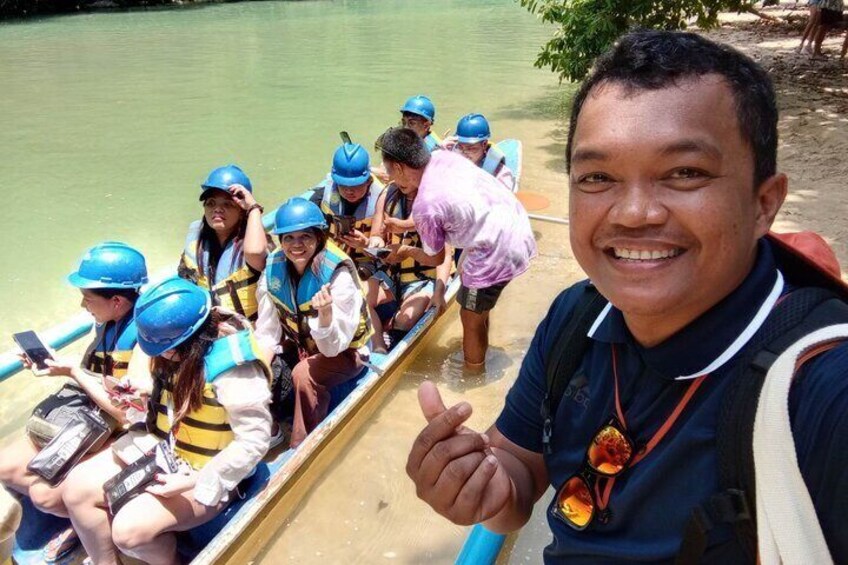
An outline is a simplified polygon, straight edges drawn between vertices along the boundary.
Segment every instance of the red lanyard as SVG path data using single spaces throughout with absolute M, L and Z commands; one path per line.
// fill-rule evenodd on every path
M 670 430 L 708 374 L 692 379 L 685 393 L 670 415 L 645 445 L 640 448 L 628 465 L 629 469 L 646 457 Z M 612 364 L 614 380 L 615 404 L 617 416 L 623 428 L 627 431 L 627 425 L 624 412 L 621 406 L 619 388 L 619 381 L 617 369 L 617 356 L 615 344 L 612 344 Z M 595 486 L 595 490 L 600 509 L 605 509 L 608 504 L 610 495 L 615 481 L 614 477 L 607 480 L 602 494 L 600 491 L 598 482 Z

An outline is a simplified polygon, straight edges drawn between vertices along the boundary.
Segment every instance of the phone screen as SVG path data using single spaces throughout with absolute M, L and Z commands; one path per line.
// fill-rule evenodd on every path
M 386 257 L 391 254 L 391 250 L 387 248 L 366 248 L 362 251 L 376 258 L 381 259 Z
M 354 216 L 335 216 L 334 221 L 336 222 L 337 228 L 339 235 L 347 235 L 351 233 L 353 229 L 354 220 Z
M 34 364 L 37 369 L 44 370 L 48 368 L 44 361 L 48 359 L 53 359 L 45 345 L 41 341 L 35 332 L 30 331 L 13 334 L 13 338 L 26 355 Z

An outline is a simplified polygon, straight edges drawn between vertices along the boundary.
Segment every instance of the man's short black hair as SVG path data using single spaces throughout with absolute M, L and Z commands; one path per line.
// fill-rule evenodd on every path
M 754 155 L 754 183 L 756 187 L 776 173 L 778 112 L 772 83 L 766 71 L 750 58 L 729 46 L 717 43 L 693 33 L 664 31 L 636 31 L 622 36 L 611 49 L 597 59 L 592 70 L 579 89 L 573 101 L 566 153 L 567 168 L 570 173 L 573 141 L 578 116 L 587 97 L 594 88 L 605 83 L 625 86 L 630 92 L 664 89 L 685 80 L 712 74 L 721 76 L 733 92 L 741 137 L 752 147 Z
M 384 132 L 377 141 L 375 146 L 382 154 L 384 160 L 399 163 L 418 170 L 423 169 L 428 163 L 430 159 L 430 153 L 423 141 L 417 133 L 410 129 L 401 127 L 393 127 Z

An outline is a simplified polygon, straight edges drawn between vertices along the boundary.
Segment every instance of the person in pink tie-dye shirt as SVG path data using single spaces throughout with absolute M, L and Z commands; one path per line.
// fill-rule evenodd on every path
M 422 242 L 420 249 L 396 244 L 388 261 L 399 261 L 410 256 L 421 265 L 438 265 L 443 261 L 446 245 L 464 249 L 460 262 L 461 288 L 458 296 L 463 327 L 463 351 L 467 367 L 483 367 L 488 346 L 488 327 L 489 313 L 506 285 L 526 270 L 536 253 L 536 246 L 527 214 L 514 195 L 503 187 L 498 180 L 460 155 L 446 151 L 429 153 L 414 131 L 403 128 L 391 128 L 380 138 L 380 147 L 384 165 L 391 179 L 403 193 L 415 195 L 412 211 L 412 220 Z

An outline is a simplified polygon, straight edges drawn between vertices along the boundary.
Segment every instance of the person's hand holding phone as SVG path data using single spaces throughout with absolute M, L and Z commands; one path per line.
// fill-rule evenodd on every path
M 50 368 L 45 361 L 53 359 L 54 353 L 52 349 L 48 347 L 34 331 L 26 331 L 13 334 L 13 339 L 20 349 L 19 357 L 24 367 L 29 369 L 37 376 L 45 375 L 49 373 Z
M 341 240 L 347 245 L 355 249 L 360 250 L 368 246 L 369 240 L 362 232 L 356 229 L 352 229 L 350 233 L 341 236 Z
M 38 376 L 62 376 L 71 377 L 73 370 L 77 364 L 67 359 L 45 359 L 46 370 L 39 370 L 31 360 L 24 353 L 18 353 L 17 355 L 24 368 L 29 370 Z
M 251 192 L 246 189 L 242 184 L 233 184 L 228 187 L 228 191 L 239 206 L 241 208 L 246 211 L 257 202 Z
M 407 258 L 407 254 L 410 246 L 396 243 L 388 246 L 387 247 L 391 252 L 386 256 L 382 258 L 383 262 L 390 265 L 398 264 Z

